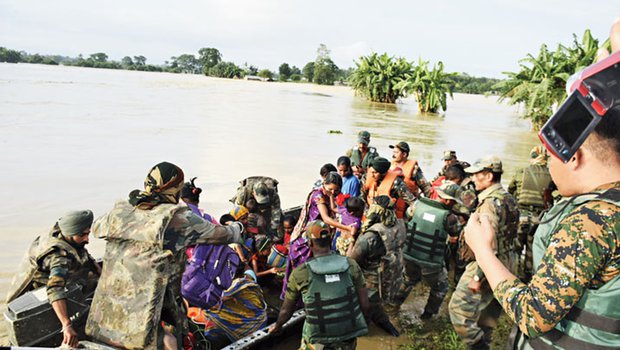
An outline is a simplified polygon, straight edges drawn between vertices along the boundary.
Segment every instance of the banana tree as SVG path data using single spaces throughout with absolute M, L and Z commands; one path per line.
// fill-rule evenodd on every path
M 400 82 L 406 79 L 414 72 L 411 63 L 402 58 L 389 57 L 386 53 L 379 55 L 375 52 L 370 55 L 360 57 L 359 62 L 356 62 L 356 69 L 349 78 L 350 85 L 357 93 L 364 96 L 370 100 L 375 102 L 394 103 L 401 97 L 407 96 L 404 91 L 397 87 Z
M 434 64 L 432 69 L 428 69 L 429 62 L 420 59 L 418 65 L 415 67 L 414 72 L 408 79 L 401 82 L 396 87 L 414 95 L 418 104 L 418 111 L 423 112 L 437 113 L 440 110 L 447 111 L 447 96 L 453 97 L 453 92 L 454 82 L 451 78 L 457 74 L 445 72 L 443 62 L 439 61 L 438 63 Z

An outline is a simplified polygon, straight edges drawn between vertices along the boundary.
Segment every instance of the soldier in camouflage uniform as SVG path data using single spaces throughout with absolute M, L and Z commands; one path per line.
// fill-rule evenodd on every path
M 351 167 L 353 171 L 353 174 L 357 174 L 361 177 L 366 172 L 368 167 L 369 167 L 374 159 L 379 156 L 375 147 L 369 146 L 370 138 L 370 133 L 367 131 L 360 131 L 358 134 L 357 145 L 347 151 L 345 155 L 350 158 L 351 162 Z
M 144 182 L 144 191 L 134 190 L 129 195 L 129 199 L 119 201 L 111 211 L 96 220 L 93 229 L 94 235 L 107 241 L 102 274 L 91 307 L 86 327 L 86 333 L 96 340 L 116 347 L 149 349 L 176 348 L 182 344 L 181 338 L 187 331 L 186 313 L 183 306 L 180 290 L 181 277 L 184 270 L 186 257 L 185 250 L 189 246 L 201 243 L 212 244 L 223 244 L 239 242 L 243 226 L 239 223 L 234 223 L 229 226 L 216 226 L 193 213 L 188 207 L 177 204 L 184 177 L 182 170 L 173 164 L 162 162 L 152 168 Z M 161 320 L 174 327 L 174 335 L 162 329 Z
M 402 141 L 394 145 L 389 146 L 393 151 L 393 159 L 391 163 L 390 170 L 400 172 L 404 182 L 411 192 L 418 197 L 421 191 L 426 197 L 429 197 L 431 193 L 431 184 L 426 179 L 419 165 L 417 160 L 412 159 L 408 159 L 410 152 L 410 148 L 407 142 Z
M 445 183 L 437 189 L 438 199 L 434 201 L 425 198 L 421 199 L 412 207 L 408 211 L 408 216 L 412 218 L 407 227 L 407 239 L 404 249 L 405 276 L 403 288 L 399 290 L 397 298 L 401 303 L 405 301 L 416 284 L 423 280 L 431 289 L 421 319 L 428 319 L 437 314 L 445 296 L 448 291 L 448 284 L 447 273 L 444 260 L 449 237 L 457 237 L 461 231 L 462 225 L 457 214 L 453 212 L 454 205 L 460 201 L 456 196 L 459 190 L 459 186 L 452 183 Z
M 494 295 L 525 337 L 520 337 L 516 349 L 620 349 L 620 229 L 620 140 L 620 111 L 616 106 L 607 112 L 572 157 L 565 163 L 552 154 L 549 160 L 549 169 L 553 180 L 564 199 L 558 203 L 543 217 L 534 237 L 533 252 L 535 270 L 529 284 L 523 283 L 506 268 L 492 253 L 493 228 L 484 217 L 472 216 L 465 230 L 465 237 L 494 291 Z M 610 39 L 614 52 L 620 51 L 620 20 L 612 28 Z M 616 85 L 602 85 L 615 89 Z
M 461 161 L 457 159 L 456 151 L 452 150 L 447 150 L 443 152 L 443 157 L 444 165 L 432 181 L 435 182 L 439 177 L 446 176 L 446 172 L 449 167 L 459 164 L 463 168 L 469 167 L 471 165 L 467 162 Z
M 76 282 L 81 283 L 92 292 L 93 283 L 87 283 L 97 281 L 88 278 L 100 275 L 100 268 L 85 248 L 89 241 L 89 235 L 94 214 L 89 210 L 81 210 L 67 213 L 57 221 L 49 234 L 37 237 L 31 245 L 20 266 L 18 272 L 14 277 L 7 298 L 7 303 L 11 301 L 28 291 L 46 286 L 48 301 L 52 306 L 62 326 L 63 344 L 73 347 L 78 347 L 78 330 L 74 328 L 67 312 L 66 293 L 66 284 Z
M 235 196 L 230 201 L 237 205 L 242 205 L 249 209 L 251 213 L 258 213 L 263 218 L 265 223 L 269 223 L 269 227 L 260 227 L 262 234 L 265 234 L 272 238 L 283 238 L 281 204 L 277 187 L 278 181 L 270 177 L 258 176 L 253 176 L 240 181 L 240 185 Z
M 449 304 L 449 310 L 451 321 L 457 334 L 471 349 L 489 349 L 488 340 L 493 327 L 499 315 L 489 315 L 488 320 L 480 317 L 484 314 L 489 314 L 487 307 L 492 307 L 493 295 L 481 269 L 479 268 L 474 256 L 464 243 L 461 248 L 461 255 L 464 261 L 468 262 L 466 269 L 458 283 Z M 501 185 L 502 163 L 498 157 L 489 155 L 464 171 L 471 173 L 476 186 L 476 190 L 480 192 L 478 196 L 479 204 L 475 213 L 489 217 L 497 233 L 494 238 L 494 249 L 499 259 L 510 266 L 514 249 L 513 245 L 516 234 L 519 216 L 516 201 Z
M 365 278 L 370 304 L 370 319 L 393 336 L 399 336 L 399 333 L 391 323 L 383 305 L 384 301 L 391 293 L 392 288 L 397 287 L 395 280 L 399 280 L 398 271 L 403 267 L 393 263 L 398 259 L 394 259 L 399 239 L 401 226 L 396 221 L 393 204 L 388 196 L 378 196 L 374 201 L 369 210 L 368 216 L 370 224 L 357 239 L 348 256 L 356 261 L 361 268 Z M 388 254 L 388 246 L 391 251 Z
M 547 155 L 544 146 L 536 146 L 530 152 L 530 165 L 517 171 L 509 185 L 508 190 L 516 199 L 518 203 L 520 213 L 519 228 L 515 248 L 519 258 L 517 266 L 517 275 L 524 281 L 529 281 L 532 273 L 532 252 L 533 234 L 539 222 L 539 217 L 544 209 L 550 207 L 552 179 L 547 166 Z
M 362 177 L 362 184 L 361 196 L 369 207 L 373 203 L 373 199 L 377 196 L 385 195 L 390 197 L 395 203 L 395 208 L 396 214 L 399 219 L 403 218 L 407 207 L 415 203 L 416 197 L 409 189 L 398 173 L 390 169 L 391 164 L 386 158 L 378 157 L 373 160 L 371 165 L 368 169 L 368 173 Z

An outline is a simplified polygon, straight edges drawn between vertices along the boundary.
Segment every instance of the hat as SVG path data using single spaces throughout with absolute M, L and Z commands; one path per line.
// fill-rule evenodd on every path
M 455 202 L 459 203 L 463 203 L 462 202 L 458 197 L 458 193 L 460 189 L 460 186 L 454 183 L 447 181 L 443 183 L 442 184 L 442 185 L 436 189 L 438 196 L 444 199 L 457 201 Z
M 449 160 L 456 159 L 456 152 L 453 150 L 447 150 L 443 152 L 443 160 Z
M 371 166 L 373 169 L 381 174 L 385 174 L 389 170 L 391 163 L 385 158 L 381 157 L 377 157 L 372 160 Z
M 331 229 L 327 224 L 320 220 L 315 220 L 308 223 L 306 227 L 306 234 L 308 238 L 313 239 L 331 239 Z
M 265 204 L 269 203 L 270 200 L 269 195 L 269 191 L 265 183 L 261 182 L 254 184 L 253 190 L 253 194 L 258 204 Z
M 392 148 L 397 148 L 404 152 L 408 153 L 410 152 L 410 148 L 408 144 L 406 142 L 402 141 L 395 145 L 389 145 L 389 148 L 394 149 Z
M 370 141 L 370 133 L 367 131 L 360 131 L 358 134 L 358 143 L 362 143 L 366 145 L 368 145 Z
M 494 173 L 503 173 L 502 164 L 500 158 L 494 155 L 490 155 L 476 162 L 470 167 L 464 169 L 465 172 L 472 174 L 480 172 L 484 170 L 488 170 Z
M 249 213 L 248 209 L 246 207 L 242 206 L 237 206 L 230 211 L 230 215 L 236 220 L 238 220 L 244 216 L 248 215 Z
M 67 213 L 61 217 L 58 221 L 58 225 L 61 231 L 62 235 L 66 237 L 80 235 L 84 232 L 85 229 L 90 228 L 93 222 L 93 215 L 92 211 L 88 210 L 80 210 L 78 211 L 72 211 Z

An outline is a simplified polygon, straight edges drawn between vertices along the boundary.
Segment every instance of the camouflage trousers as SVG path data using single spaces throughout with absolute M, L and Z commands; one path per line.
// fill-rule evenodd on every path
M 412 261 L 405 259 L 405 271 L 404 282 L 398 292 L 396 299 L 402 304 L 406 299 L 415 285 L 423 280 L 431 289 L 428 298 L 424 311 L 431 314 L 437 314 L 449 288 L 446 268 L 444 266 L 438 267 L 428 267 L 422 266 Z
M 357 338 L 353 338 L 353 339 L 336 343 L 327 344 L 309 343 L 306 339 L 302 337 L 301 344 L 299 350 L 352 350 L 356 349 L 357 342 Z
M 449 303 L 449 313 L 451 321 L 455 331 L 465 344 L 472 345 L 478 342 L 484 337 L 491 336 L 485 330 L 493 328 L 499 316 L 496 308 L 497 304 L 493 304 L 494 297 L 489 285 L 487 282 L 483 282 L 479 293 L 473 293 L 468 287 L 469 282 L 473 280 L 473 277 L 477 269 L 477 264 L 475 261 L 468 264 L 464 273 L 458 283 Z
M 526 210 L 520 208 L 520 217 L 517 235 L 517 239 L 515 242 L 515 251 L 518 256 L 518 258 L 515 271 L 517 276 L 524 282 L 528 282 L 531 278 L 533 271 L 533 257 L 532 250 L 534 233 L 539 221 L 538 217 L 539 213 Z

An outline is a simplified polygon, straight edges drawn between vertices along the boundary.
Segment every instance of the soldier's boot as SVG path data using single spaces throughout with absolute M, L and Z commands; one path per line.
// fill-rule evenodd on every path
M 380 327 L 380 328 L 384 330 L 389 334 L 395 337 L 399 337 L 400 333 L 390 321 L 387 317 L 375 323 Z
M 420 319 L 425 320 L 427 320 L 433 317 L 434 315 L 434 314 L 426 310 L 421 314 Z
M 490 347 L 487 341 L 483 336 L 479 341 L 471 345 L 469 345 L 468 349 L 471 350 L 488 350 L 491 348 Z

